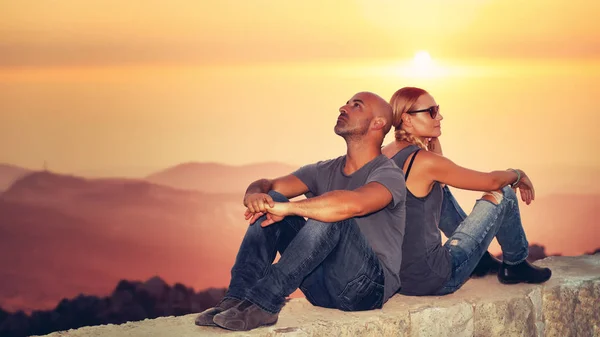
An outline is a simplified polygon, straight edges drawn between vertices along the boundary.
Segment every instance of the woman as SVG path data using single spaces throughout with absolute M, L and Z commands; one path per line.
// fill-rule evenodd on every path
M 383 147 L 383 153 L 394 161 L 404 172 L 407 186 L 406 217 L 406 232 L 404 237 L 402 266 L 400 275 L 402 286 L 399 292 L 408 295 L 442 295 L 452 293 L 461 287 L 472 274 L 484 275 L 491 269 L 498 269 L 498 278 L 500 282 L 508 284 L 524 282 L 531 283 L 543 283 L 551 277 L 550 269 L 537 267 L 527 262 L 528 244 L 521 222 L 517 197 L 513 189 L 519 188 L 522 200 L 528 205 L 536 196 L 530 180 L 522 170 L 511 169 L 486 173 L 470 170 L 459 166 L 443 156 L 438 138 L 441 134 L 440 123 L 443 118 L 433 97 L 423 89 L 407 87 L 397 91 L 390 100 L 394 113 L 395 141 Z M 452 196 L 446 184 L 457 188 L 486 192 L 476 203 L 470 215 L 466 216 Z M 486 250 L 495 236 L 503 250 L 503 260 L 500 265 Z M 440 229 L 444 231 L 448 239 L 442 246 Z

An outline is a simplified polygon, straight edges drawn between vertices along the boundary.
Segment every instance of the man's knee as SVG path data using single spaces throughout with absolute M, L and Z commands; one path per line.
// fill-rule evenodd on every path
M 278 192 L 276 191 L 272 190 L 268 192 L 268 195 L 272 197 L 272 199 L 276 202 L 289 202 L 289 199 L 285 197 L 285 196 Z
M 343 222 L 324 222 L 312 219 L 308 219 L 305 225 L 303 230 L 311 237 L 316 239 L 318 237 L 339 237 L 339 233 L 344 229 Z

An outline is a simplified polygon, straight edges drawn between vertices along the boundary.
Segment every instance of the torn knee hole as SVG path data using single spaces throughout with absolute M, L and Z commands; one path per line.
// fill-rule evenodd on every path
M 453 246 L 457 246 L 459 242 L 460 241 L 456 239 L 452 239 L 450 242 L 450 245 Z
M 501 192 L 497 191 L 492 191 L 490 192 L 485 192 L 482 197 L 482 198 L 491 202 L 495 204 L 499 204 L 503 199 L 503 195 Z

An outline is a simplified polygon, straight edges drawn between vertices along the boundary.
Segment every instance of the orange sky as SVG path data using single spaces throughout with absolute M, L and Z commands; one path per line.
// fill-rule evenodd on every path
M 457 162 L 477 169 L 488 170 L 508 167 L 539 168 L 551 166 L 600 167 L 597 146 L 600 142 L 600 109 L 596 100 L 600 87 L 600 26 L 597 19 L 600 3 L 584 0 L 555 3 L 544 1 L 393 1 L 169 1 L 25 1 L 0 4 L 0 161 L 36 169 L 45 161 L 56 171 L 103 175 L 141 175 L 186 161 L 211 161 L 234 164 L 276 160 L 297 165 L 339 155 L 344 149 L 344 142 L 332 132 L 339 106 L 357 91 L 371 90 L 387 99 L 399 86 L 419 85 L 430 91 L 442 107 L 444 151 Z M 434 62 L 422 72 L 411 61 L 417 50 L 428 50 Z

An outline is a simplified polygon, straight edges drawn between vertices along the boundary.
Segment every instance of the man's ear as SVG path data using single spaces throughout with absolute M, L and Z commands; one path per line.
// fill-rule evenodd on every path
M 375 117 L 373 121 L 373 128 L 377 130 L 382 129 L 384 128 L 386 124 L 386 120 L 382 117 L 378 116 L 379 117 Z

